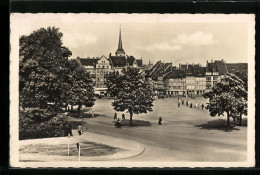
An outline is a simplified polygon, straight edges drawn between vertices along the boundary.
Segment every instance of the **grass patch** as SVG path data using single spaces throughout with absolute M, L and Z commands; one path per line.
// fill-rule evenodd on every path
M 23 154 L 37 154 L 48 155 L 63 156 L 67 156 L 68 152 L 68 145 L 66 144 L 51 145 L 45 144 L 30 144 L 28 145 L 23 146 L 18 150 Z M 119 148 L 113 147 L 107 145 L 96 143 L 95 142 L 83 141 L 81 145 L 81 156 L 89 157 L 98 156 L 102 156 L 107 155 L 114 154 L 119 151 Z M 70 156 L 76 156 L 78 155 L 78 151 L 77 147 L 75 143 L 71 144 L 70 145 Z

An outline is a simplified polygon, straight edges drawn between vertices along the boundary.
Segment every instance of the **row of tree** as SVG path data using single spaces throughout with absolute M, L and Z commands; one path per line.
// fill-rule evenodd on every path
M 92 81 L 88 72 L 74 60 L 67 59 L 73 54 L 67 47 L 63 46 L 62 39 L 62 34 L 57 27 L 49 27 L 46 29 L 42 28 L 34 32 L 28 36 L 21 36 L 19 43 L 20 48 L 19 71 L 19 78 L 20 106 L 23 108 L 36 108 L 45 109 L 50 108 L 53 110 L 58 110 L 69 105 L 77 105 L 79 113 L 82 106 L 94 106 L 94 90 L 92 85 Z

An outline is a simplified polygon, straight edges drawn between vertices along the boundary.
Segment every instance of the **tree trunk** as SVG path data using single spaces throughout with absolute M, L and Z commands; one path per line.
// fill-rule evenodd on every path
M 229 112 L 227 112 L 227 131 L 229 131 L 230 125 L 230 119 Z
M 240 112 L 239 121 L 239 126 L 243 125 L 242 124 L 242 114 Z
M 133 115 L 131 111 L 130 116 L 130 126 L 134 126 L 132 124 L 132 117 Z
M 78 104 L 78 114 L 80 118 L 80 110 L 82 105 L 80 104 Z

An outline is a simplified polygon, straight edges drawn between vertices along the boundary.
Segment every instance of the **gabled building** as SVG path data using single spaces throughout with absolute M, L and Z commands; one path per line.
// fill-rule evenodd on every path
M 229 73 L 237 73 L 237 72 L 241 74 L 248 75 L 248 64 L 246 63 L 226 63 L 223 59 L 221 60 L 215 60 L 214 62 L 212 61 L 209 63 L 207 60 L 206 73 L 206 89 L 207 91 L 211 89 L 223 76 Z
M 94 82 L 95 80 L 96 67 L 97 61 L 100 59 L 97 57 L 93 58 L 87 57 L 88 58 L 83 58 L 77 57 L 76 60 L 77 61 L 79 65 L 84 66 L 82 67 L 86 68 L 87 72 L 89 72 L 91 77 Z
M 222 71 L 220 72 L 223 74 L 225 69 L 223 69 L 224 61 L 222 62 L 223 61 L 218 61 L 218 67 L 217 64 L 216 63 L 212 61 L 210 62 L 207 61 L 206 68 L 206 91 L 209 91 L 214 85 L 215 84 L 220 80 L 220 74 L 218 68 L 219 67 Z
M 193 73 L 195 77 L 195 87 L 194 92 L 196 96 L 201 95 L 203 95 L 205 93 L 206 89 L 206 67 L 196 67 L 193 69 Z
M 165 77 L 165 86 L 166 94 L 170 96 L 182 96 L 186 94 L 186 85 L 185 74 L 185 70 L 181 69 L 175 69 L 171 71 L 171 73 L 166 76 Z
M 244 75 L 248 75 L 248 64 L 246 63 L 227 63 L 225 64 L 227 69 L 228 73 L 232 73 L 234 74 L 238 72 L 239 73 L 243 75 L 244 73 Z
M 94 93 L 97 95 L 106 95 L 107 87 L 107 78 L 109 74 L 111 71 L 111 66 L 109 60 L 103 55 L 104 56 L 93 58 L 81 58 L 77 57 L 77 62 L 85 68 L 90 74 L 90 76 L 92 79 L 94 87 Z

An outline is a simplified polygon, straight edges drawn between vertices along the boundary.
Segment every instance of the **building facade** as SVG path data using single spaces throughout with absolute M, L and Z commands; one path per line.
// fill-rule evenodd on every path
M 140 73 L 142 76 L 144 81 L 145 79 L 145 72 L 144 72 L 142 59 L 137 59 L 133 57 L 135 56 L 130 56 L 126 55 L 125 50 L 124 52 L 122 41 L 121 30 L 120 28 L 118 47 L 115 53 L 115 57 L 110 54 L 108 58 L 103 55 L 104 56 L 93 58 L 81 58 L 77 57 L 77 62 L 85 68 L 89 72 L 93 82 L 95 94 L 99 96 L 107 96 L 107 85 L 108 77 L 111 72 L 116 71 L 120 73 L 121 74 L 122 73 L 122 69 L 128 67 L 133 67 L 140 68 Z

